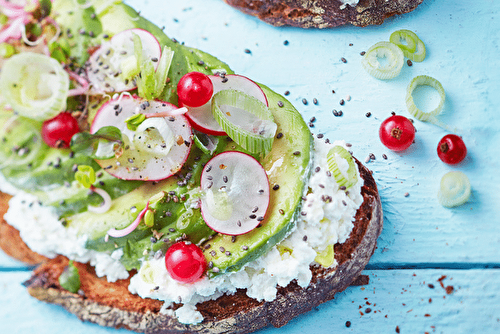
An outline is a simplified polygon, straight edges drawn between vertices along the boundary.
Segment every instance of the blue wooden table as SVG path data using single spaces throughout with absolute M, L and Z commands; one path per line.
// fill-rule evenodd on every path
M 383 25 L 365 28 L 347 27 L 325 30 L 307 30 L 272 27 L 227 6 L 220 0 L 129 0 L 129 4 L 140 10 L 142 15 L 165 29 L 167 34 L 188 45 L 202 49 L 229 63 L 235 71 L 265 84 L 280 93 L 290 91 L 289 99 L 308 121 L 314 116 L 316 120 L 310 130 L 315 134 L 322 133 L 332 139 L 344 139 L 352 144 L 352 151 L 362 162 L 372 154 L 376 157 L 367 162 L 379 186 L 384 212 L 384 228 L 375 253 L 364 272 L 371 279 L 368 285 L 349 288 L 333 300 L 294 320 L 282 329 L 267 328 L 259 333 L 330 333 L 334 332 L 375 333 L 500 333 L 500 93 L 500 47 L 500 2 L 496 0 L 467 0 L 447 1 L 427 0 L 412 13 L 387 20 Z M 404 96 L 410 79 L 421 74 L 433 76 L 441 82 L 447 94 L 445 108 L 439 118 L 462 136 L 468 148 L 467 160 L 457 166 L 447 166 L 439 160 L 436 153 L 437 142 L 448 132 L 434 125 L 415 121 L 417 132 L 415 143 L 404 153 L 394 153 L 385 148 L 378 139 L 378 126 L 392 111 L 407 116 Z M 31 275 L 28 268 L 0 253 L 0 333 L 129 333 L 83 323 L 59 307 L 44 304 L 31 298 L 20 284 Z M 415 31 L 427 46 L 427 57 L 423 62 L 404 67 L 399 77 L 389 81 L 380 81 L 369 76 L 362 68 L 360 53 L 379 41 L 388 40 L 391 32 L 403 28 Z M 465 172 L 472 184 L 472 196 L 466 205 L 451 209 L 440 207 L 436 198 L 439 180 L 450 169 Z M 343 111 L 342 117 L 333 116 L 334 109 Z

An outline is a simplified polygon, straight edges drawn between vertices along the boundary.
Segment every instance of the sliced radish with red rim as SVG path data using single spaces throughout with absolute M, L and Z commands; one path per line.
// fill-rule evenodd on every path
M 124 95 L 120 98 L 108 101 L 98 111 L 91 126 L 91 133 L 95 133 L 99 129 L 105 126 L 115 126 L 121 131 L 124 143 L 122 151 L 115 158 L 104 160 L 97 160 L 100 166 L 112 175 L 120 179 L 141 180 L 147 180 L 151 181 L 164 179 L 174 174 L 180 170 L 189 155 L 192 143 L 192 132 L 189 122 L 185 116 L 176 114 L 177 107 L 170 103 L 159 101 L 149 101 Z M 139 125 L 135 131 L 128 129 L 125 121 L 130 117 L 139 113 L 147 114 L 148 118 Z M 171 111 L 173 116 L 161 117 L 150 117 L 155 114 L 164 113 Z
M 203 195 L 201 199 L 201 211 L 206 224 L 214 230 L 222 234 L 233 235 L 239 235 L 249 232 L 263 222 L 269 203 L 269 180 L 263 167 L 256 159 L 244 153 L 235 151 L 228 151 L 220 154 L 211 159 L 205 166 L 201 176 L 201 188 Z
M 267 97 L 260 87 L 255 82 L 248 78 L 240 75 L 226 75 L 222 76 L 218 75 L 209 75 L 213 85 L 213 95 L 222 90 L 231 89 L 244 92 L 246 94 L 256 98 L 267 106 L 268 106 Z M 195 129 L 202 132 L 213 135 L 226 135 L 225 132 L 213 116 L 212 111 L 212 98 L 206 103 L 200 107 L 192 108 L 190 107 L 186 115 Z
M 120 32 L 112 37 L 109 42 L 104 42 L 99 49 L 94 52 L 88 60 L 87 75 L 91 85 L 91 92 L 97 94 L 129 91 L 137 87 L 134 79 L 124 77 L 123 72 L 138 71 L 137 64 L 137 60 L 134 53 L 134 44 L 133 37 L 135 33 L 141 39 L 143 54 L 143 59 L 150 59 L 153 64 L 156 71 L 161 54 L 161 47 L 159 42 L 156 37 L 146 30 L 134 28 Z

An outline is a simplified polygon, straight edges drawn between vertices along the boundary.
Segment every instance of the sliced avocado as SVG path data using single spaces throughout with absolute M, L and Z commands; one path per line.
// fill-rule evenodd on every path
M 272 151 L 260 161 L 268 174 L 270 185 L 270 202 L 266 216 L 261 226 L 248 233 L 235 237 L 217 234 L 213 239 L 206 242 L 204 246 L 206 259 L 213 264 L 210 275 L 231 271 L 237 271 L 247 263 L 257 258 L 283 239 L 295 226 L 296 217 L 299 213 L 301 200 L 306 180 L 309 175 L 312 139 L 310 131 L 302 117 L 294 107 L 279 95 L 273 92 L 269 88 L 262 86 L 268 100 L 270 109 L 278 126 L 277 137 L 274 141 Z M 226 149 L 238 149 L 234 144 L 230 144 Z M 278 107 L 279 101 L 283 102 L 283 107 Z
M 102 34 L 102 26 L 100 21 L 97 16 L 93 6 L 86 6 L 87 0 L 77 0 L 75 1 L 54 1 L 52 5 L 52 11 L 58 24 L 63 27 L 61 39 L 65 40 L 69 45 L 69 52 L 70 58 L 74 60 L 78 65 L 83 65 L 89 56 L 88 49 L 97 44 L 96 37 Z

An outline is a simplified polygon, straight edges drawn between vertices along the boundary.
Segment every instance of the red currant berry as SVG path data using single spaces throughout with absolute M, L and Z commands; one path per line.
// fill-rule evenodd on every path
M 202 251 L 199 247 L 192 243 L 178 242 L 171 246 L 167 251 L 165 257 L 165 262 L 166 268 L 171 277 L 176 280 L 183 283 L 192 283 L 201 278 L 207 267 L 207 263 Z
M 198 107 L 203 105 L 209 101 L 212 96 L 213 92 L 213 86 L 212 82 L 208 76 L 202 73 L 198 72 L 191 72 L 184 75 L 180 80 L 177 86 L 177 91 L 179 99 L 179 104 L 191 107 Z
M 42 137 L 46 144 L 52 147 L 59 148 L 65 148 L 69 147 L 70 141 L 73 135 L 79 132 L 79 128 L 78 121 L 68 112 L 63 112 L 51 119 L 45 121 L 42 126 Z
M 379 131 L 379 136 L 382 143 L 387 147 L 392 150 L 397 151 L 401 151 L 406 149 L 413 143 L 415 136 L 415 129 L 411 121 L 405 117 L 397 115 L 393 115 L 382 122 Z
M 448 134 L 439 141 L 437 149 L 437 153 L 440 159 L 444 162 L 448 164 L 456 164 L 462 161 L 466 157 L 467 153 L 467 149 L 464 142 L 459 136 L 452 134 Z

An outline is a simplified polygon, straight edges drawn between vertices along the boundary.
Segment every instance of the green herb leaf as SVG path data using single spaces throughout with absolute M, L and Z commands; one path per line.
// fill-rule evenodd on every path
M 63 272 L 59 277 L 59 282 L 62 288 L 63 288 L 68 291 L 73 293 L 77 293 L 80 288 L 81 285 L 80 276 L 78 272 L 78 269 L 74 266 L 73 261 L 70 261 L 68 265 Z
M 77 172 L 75 174 L 75 179 L 80 183 L 86 188 L 90 188 L 95 181 L 96 181 L 96 177 L 94 169 L 90 166 L 86 165 L 79 165 L 78 168 Z
M 132 131 L 136 131 L 138 127 L 146 118 L 147 117 L 143 114 L 139 113 L 132 116 L 128 117 L 125 121 L 126 124 L 128 129 Z
M 171 49 L 166 46 L 162 49 L 162 53 L 155 75 L 155 86 L 154 99 L 160 96 L 166 84 L 168 73 L 173 59 L 174 53 Z
M 120 151 L 123 145 L 122 135 L 120 130 L 113 126 L 106 126 L 99 129 L 96 133 L 92 134 L 85 132 L 81 132 L 74 135 L 70 143 L 71 150 L 76 153 L 80 153 L 99 160 L 109 159 L 115 157 Z
M 49 16 L 52 9 L 52 1 L 50 0 L 39 0 L 39 7 L 41 19 L 42 18 Z

